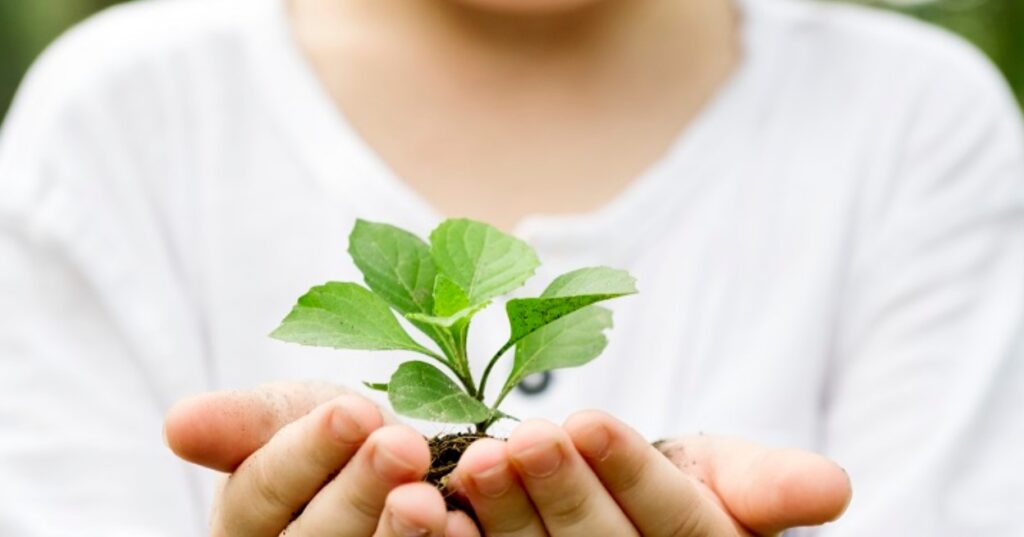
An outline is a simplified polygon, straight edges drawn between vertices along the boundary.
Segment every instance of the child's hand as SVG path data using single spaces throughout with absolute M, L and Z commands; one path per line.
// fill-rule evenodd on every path
M 168 413 L 165 429 L 169 446 L 182 458 L 230 474 L 219 490 L 212 519 L 211 536 L 278 537 L 286 528 L 288 537 L 353 537 L 421 535 L 475 537 L 478 533 L 470 520 L 462 514 L 446 514 L 444 501 L 435 487 L 419 482 L 429 466 L 429 450 L 423 437 L 404 425 L 387 425 L 380 411 L 369 401 L 336 388 L 319 385 L 291 384 L 269 386 L 252 391 L 207 394 L 183 401 Z
M 455 476 L 456 487 L 471 501 L 487 536 L 562 536 L 625 535 L 696 537 L 771 535 L 794 526 L 820 524 L 839 517 L 851 496 L 849 480 L 838 466 L 818 455 L 790 450 L 770 450 L 737 440 L 698 436 L 662 445 L 665 456 L 627 426 L 603 413 L 585 412 L 570 418 L 563 428 L 541 421 L 526 422 L 516 429 L 507 443 L 488 440 L 476 442 L 463 457 Z

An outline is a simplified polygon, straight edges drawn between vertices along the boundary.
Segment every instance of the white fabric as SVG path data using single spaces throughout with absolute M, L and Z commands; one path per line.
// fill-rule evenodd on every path
M 878 535 L 1019 535 L 1020 491 L 1024 489 L 1024 368 L 1020 356 L 1024 303 L 1024 145 L 1019 114 L 1000 78 L 979 55 L 953 38 L 903 19 L 840 6 L 753 0 L 744 9 L 745 60 L 731 83 L 660 161 L 611 204 L 589 215 L 528 217 L 516 231 L 536 246 L 545 264 L 531 291 L 564 270 L 598 263 L 627 268 L 640 279 L 641 295 L 615 303 L 616 323 L 607 353 L 585 369 L 558 371 L 547 393 L 509 398 L 509 412 L 558 420 L 584 406 L 608 409 L 653 438 L 702 431 L 824 451 L 850 470 L 857 493 L 844 520 L 815 534 L 831 537 Z M 326 280 L 359 280 L 345 252 L 345 237 L 356 216 L 428 231 L 441 217 L 393 176 L 337 114 L 289 39 L 279 1 L 180 0 L 129 5 L 101 15 L 60 40 L 32 71 L 6 123 L 0 148 L 0 534 L 15 536 L 178 536 L 203 534 L 212 476 L 175 460 L 161 442 L 161 415 L 174 400 L 191 393 L 282 379 L 317 379 L 349 384 L 384 379 L 403 355 L 347 353 L 286 345 L 265 337 L 304 290 Z M 479 359 L 506 334 L 500 307 L 476 321 L 471 343 Z

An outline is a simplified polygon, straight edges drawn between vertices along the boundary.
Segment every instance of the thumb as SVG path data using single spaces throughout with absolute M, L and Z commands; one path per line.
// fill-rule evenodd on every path
M 678 445 L 663 446 L 662 450 L 672 458 L 684 452 L 687 459 L 696 462 L 698 468 L 703 468 L 707 483 L 739 523 L 756 535 L 772 535 L 792 527 L 820 525 L 840 518 L 852 498 L 851 482 L 843 469 L 827 458 L 810 452 L 792 449 L 771 449 L 737 439 L 722 437 L 699 436 L 677 441 Z
M 266 443 L 278 430 L 308 413 L 317 406 L 338 396 L 351 393 L 348 389 L 322 383 L 274 383 L 243 391 L 227 391 L 206 393 L 183 399 L 173 406 L 165 416 L 164 431 L 166 443 L 174 453 L 183 459 L 218 471 L 231 472 L 251 454 Z

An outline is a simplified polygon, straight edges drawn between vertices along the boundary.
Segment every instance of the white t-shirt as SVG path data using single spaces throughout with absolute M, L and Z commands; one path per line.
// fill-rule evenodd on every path
M 517 392 L 507 402 L 511 414 L 559 420 L 585 406 L 607 409 L 653 439 L 700 431 L 825 452 L 850 471 L 856 491 L 845 519 L 816 533 L 828 537 L 878 535 L 1018 535 L 1024 464 L 1024 144 L 1019 113 L 1000 77 L 976 52 L 947 35 L 901 18 L 847 7 L 776 0 L 749 1 L 743 8 L 744 61 L 730 83 L 659 161 L 610 204 L 590 214 L 528 217 L 515 231 L 537 248 L 544 265 L 525 291 L 536 291 L 562 271 L 597 264 L 626 268 L 640 279 L 641 294 L 611 304 L 617 320 L 607 352 L 586 368 L 557 371 L 547 391 L 532 396 Z M 428 232 L 442 217 L 391 173 L 334 108 L 288 35 L 282 0 L 177 0 L 134 4 L 102 14 L 60 40 L 33 69 L 12 109 L 0 144 L 0 534 L 15 536 L 179 536 L 203 534 L 212 491 L 211 474 L 177 461 L 161 442 L 161 416 L 176 399 L 198 392 L 285 379 L 316 379 L 348 384 L 384 379 L 407 354 L 329 351 L 285 344 L 266 337 L 303 291 L 326 280 L 361 280 L 346 254 L 346 236 L 357 216 Z M 481 360 L 507 336 L 502 307 L 493 307 L 475 320 L 470 349 Z

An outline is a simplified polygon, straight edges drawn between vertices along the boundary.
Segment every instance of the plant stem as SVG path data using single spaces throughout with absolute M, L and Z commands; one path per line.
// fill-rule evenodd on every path
M 467 338 L 469 327 L 469 322 L 467 319 L 464 324 L 458 323 L 452 328 L 444 331 L 450 340 L 454 353 L 453 359 L 461 373 L 460 379 L 470 396 L 477 397 L 477 389 L 471 373 L 467 350 Z
M 434 333 L 432 338 L 441 348 L 441 352 L 443 352 L 445 357 L 450 360 L 455 360 L 455 343 L 447 332 L 436 327 L 430 327 L 430 331 Z
M 444 364 L 452 371 L 463 386 L 468 394 L 472 397 L 477 397 L 476 387 L 470 375 L 461 371 L 460 368 L 448 363 Z
M 476 424 L 477 432 L 485 435 L 488 428 L 500 419 L 497 415 L 497 409 L 510 392 L 516 383 L 512 382 L 512 377 L 510 377 L 502 389 L 499 395 L 491 407 L 492 417 L 483 422 Z
M 461 374 L 450 360 L 427 349 L 418 352 L 433 359 L 440 363 L 457 375 L 461 375 Z
M 482 401 L 484 396 L 488 379 L 494 366 L 503 354 L 512 347 L 514 341 L 510 340 L 504 344 L 490 360 L 486 368 L 482 377 L 478 393 L 477 394 L 477 399 Z
M 442 330 L 434 326 L 426 325 L 421 326 L 417 324 L 419 328 L 430 336 L 438 345 L 448 361 L 454 362 L 455 350 L 454 343 L 447 331 Z
M 471 397 L 476 397 L 476 388 L 471 377 L 467 371 L 461 366 L 461 362 L 455 357 L 444 357 L 426 348 L 422 348 L 418 352 L 435 360 L 444 366 L 455 375 L 457 379 L 461 382 Z
M 507 383 L 503 387 L 499 395 L 496 399 L 491 408 L 492 411 L 497 411 L 498 408 L 503 401 L 511 391 L 515 384 L 511 382 L 511 377 Z
M 468 394 L 472 397 L 477 397 L 477 390 L 471 374 L 469 370 L 468 361 L 465 351 L 461 350 L 457 356 L 456 360 L 461 373 L 459 373 L 459 378 L 463 385 L 466 389 Z
M 472 397 L 477 397 L 476 387 L 475 387 L 471 377 L 467 376 L 457 375 L 460 381 L 468 394 Z

